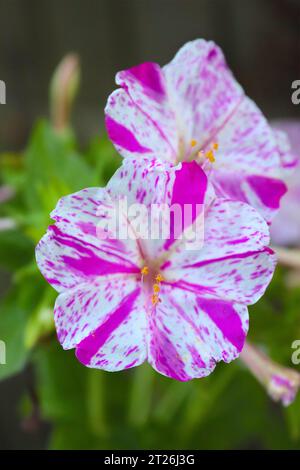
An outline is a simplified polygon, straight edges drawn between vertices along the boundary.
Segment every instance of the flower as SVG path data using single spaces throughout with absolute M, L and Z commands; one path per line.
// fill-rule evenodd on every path
M 61 61 L 57 67 L 52 78 L 50 86 L 51 119 L 54 127 L 60 132 L 66 129 L 69 125 L 70 116 L 72 105 L 76 96 L 80 79 L 80 68 L 79 59 L 77 55 L 73 53 L 68 53 Z
M 292 164 L 288 148 L 283 148 L 262 114 L 253 101 L 246 96 L 228 68 L 221 50 L 212 41 L 196 40 L 184 45 L 177 53 L 174 59 L 162 68 L 156 63 L 148 62 L 117 73 L 116 82 L 121 87 L 110 95 L 106 108 L 106 126 L 110 138 L 122 156 L 135 158 L 140 155 L 157 158 L 175 164 L 181 161 L 196 160 L 207 173 L 218 195 L 247 202 L 261 212 L 268 222 L 278 209 L 281 198 L 286 191 L 286 186 L 282 180 L 286 167 Z
M 300 246 L 300 213 L 299 209 L 300 201 L 300 121 L 293 120 L 274 121 L 274 127 L 279 130 L 286 132 L 290 140 L 293 151 L 297 159 L 298 164 L 296 170 L 289 177 L 287 181 L 288 191 L 284 196 L 281 202 L 281 206 L 279 212 L 273 220 L 271 228 L 271 234 L 272 240 L 275 244 L 284 246 L 289 245 Z
M 46 279 L 59 293 L 55 306 L 54 317 L 59 341 L 65 349 L 76 348 L 76 356 L 85 366 L 112 371 L 116 371 L 137 366 L 147 360 L 159 373 L 183 381 L 206 376 L 212 371 L 218 361 L 230 362 L 238 356 L 243 346 L 248 327 L 247 305 L 256 302 L 264 292 L 271 279 L 275 264 L 274 254 L 267 246 L 269 239 L 267 224 L 254 208 L 242 202 L 216 198 L 201 167 L 194 162 L 184 162 L 175 167 L 166 165 L 156 160 L 146 161 L 139 159 L 124 159 L 122 166 L 111 179 L 106 188 L 90 188 L 62 198 L 50 216 L 56 221 L 37 245 L 36 257 L 39 268 Z M 181 207 L 187 204 L 203 205 L 204 219 L 204 243 L 201 249 L 188 249 L 190 240 L 175 236 L 174 226 L 168 239 L 145 239 L 130 237 L 122 239 L 113 235 L 110 227 L 102 237 L 103 221 L 111 222 L 119 198 L 126 198 L 129 205 L 142 204 L 149 209 L 154 204 L 166 204 L 169 208 L 175 203 Z M 121 226 L 132 227 L 127 215 L 118 215 Z M 199 212 L 194 212 L 187 230 L 198 220 Z
M 288 406 L 293 402 L 300 387 L 300 374 L 296 371 L 292 369 L 280 366 L 280 365 L 270 360 L 267 356 L 252 345 L 246 343 L 240 356 L 243 361 L 262 385 L 266 388 L 267 392 L 274 401 L 280 401 L 284 406 Z

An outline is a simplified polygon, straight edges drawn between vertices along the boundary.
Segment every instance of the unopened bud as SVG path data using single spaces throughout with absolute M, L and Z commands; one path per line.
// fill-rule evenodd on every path
M 300 387 L 300 375 L 297 371 L 282 366 L 273 361 L 266 355 L 252 345 L 246 343 L 240 356 L 240 357 L 259 382 L 265 387 L 268 394 L 275 401 L 279 401 L 285 406 L 290 405 L 294 400 Z
M 53 75 L 50 85 L 50 97 L 51 119 L 54 127 L 59 131 L 63 130 L 69 126 L 69 123 L 72 105 L 76 96 L 79 85 L 80 77 L 80 68 L 79 59 L 76 54 L 69 54 L 64 57 L 57 67 Z

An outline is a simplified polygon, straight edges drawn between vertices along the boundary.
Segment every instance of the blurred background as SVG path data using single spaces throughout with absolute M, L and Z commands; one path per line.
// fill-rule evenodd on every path
M 300 77 L 300 0 L 50 0 L 0 0 L 0 79 L 6 82 L 6 105 L 0 105 L 0 184 L 13 189 L 15 196 L 3 205 L 1 216 L 14 222 L 14 226 L 0 233 L 0 293 L 2 300 L 0 311 L 0 339 L 7 341 L 7 365 L 0 368 L 0 448 L 192 448 L 300 448 L 300 400 L 286 409 L 271 402 L 263 389 L 237 361 L 229 366 L 219 365 L 212 377 L 193 383 L 175 383 L 154 373 L 146 366 L 137 371 L 113 374 L 85 369 L 74 360 L 72 351 L 63 353 L 55 339 L 51 317 L 55 295 L 38 273 L 34 261 L 34 246 L 49 223 L 48 213 L 62 195 L 88 186 L 104 184 L 120 161 L 105 136 L 103 110 L 109 93 L 115 88 L 114 77 L 117 71 L 145 61 L 167 63 L 185 42 L 200 37 L 214 40 L 223 50 L 230 66 L 238 80 L 269 119 L 300 118 L 300 107 L 291 103 L 291 83 Z M 254 342 L 263 346 L 274 359 L 290 366 L 290 343 L 300 336 L 299 313 L 300 288 L 287 289 L 283 272 L 279 269 L 266 297 L 251 309 L 252 319 L 250 334 Z M 49 123 L 49 83 L 57 65 L 68 52 L 78 53 L 81 64 L 81 80 L 77 98 L 72 111 L 72 130 L 58 134 Z

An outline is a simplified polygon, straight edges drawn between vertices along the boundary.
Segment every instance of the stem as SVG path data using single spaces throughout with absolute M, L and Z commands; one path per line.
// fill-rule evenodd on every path
M 280 263 L 284 265 L 289 267 L 300 268 L 300 249 L 292 249 L 281 247 L 274 246 L 272 247 L 276 254 L 279 262 Z

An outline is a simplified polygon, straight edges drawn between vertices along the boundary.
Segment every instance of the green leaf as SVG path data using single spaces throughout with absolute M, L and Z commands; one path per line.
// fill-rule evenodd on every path
M 88 160 L 95 168 L 101 185 L 105 185 L 119 167 L 121 164 L 122 160 L 120 156 L 116 151 L 112 144 L 106 136 L 97 137 L 92 140 L 88 149 L 87 156 Z
M 29 226 L 29 233 L 35 240 L 39 239 L 49 223 L 49 214 L 54 208 L 59 198 L 65 195 L 97 184 L 97 178 L 94 171 L 86 160 L 83 155 L 80 155 L 76 149 L 74 137 L 70 134 L 59 134 L 45 121 L 40 121 L 35 127 L 25 154 L 25 167 L 26 179 L 24 182 L 23 195 L 26 207 L 27 221 L 27 226 Z
M 0 360 L 0 380 L 4 379 L 13 375 L 22 370 L 27 360 L 27 353 L 24 342 L 24 330 L 26 322 L 27 313 L 22 306 L 18 304 L 15 297 L 15 293 L 12 293 L 0 303 L 0 340 L 4 342 L 5 348 L 5 364 L 1 364 Z
M 44 418 L 54 421 L 77 423 L 82 423 L 86 420 L 87 412 L 85 399 L 86 393 L 86 384 L 88 369 L 84 368 L 76 359 L 73 351 L 64 351 L 57 341 L 50 341 L 50 340 L 37 349 L 33 357 L 36 368 L 36 373 L 39 399 Z
M 44 282 L 41 276 L 36 274 L 23 280 L 22 284 L 15 284 L 7 295 L 0 304 L 0 340 L 4 342 L 6 347 L 6 365 L 0 365 L 0 379 L 6 378 L 22 370 L 26 363 L 28 358 L 28 351 L 25 345 L 25 331 L 27 322 L 30 314 L 39 302 L 45 288 Z
M 0 266 L 10 271 L 13 271 L 28 263 L 32 257 L 32 254 L 34 250 L 34 246 L 31 240 L 24 235 L 18 230 L 9 230 L 5 231 L 0 231 Z

